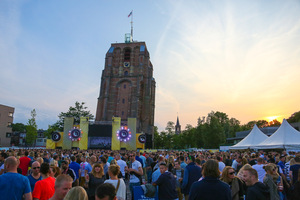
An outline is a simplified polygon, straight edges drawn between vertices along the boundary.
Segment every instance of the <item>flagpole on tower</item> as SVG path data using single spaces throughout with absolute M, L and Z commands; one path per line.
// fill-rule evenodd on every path
M 131 15 L 131 23 L 130 21 L 131 25 L 131 33 L 130 42 L 133 42 L 133 9 L 128 16 L 129 18 Z

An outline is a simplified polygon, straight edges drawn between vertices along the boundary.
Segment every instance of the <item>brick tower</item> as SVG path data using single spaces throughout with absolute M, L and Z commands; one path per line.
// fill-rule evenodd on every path
M 152 148 L 152 140 L 154 132 L 154 119 L 155 97 L 155 80 L 153 77 L 153 68 L 145 42 L 135 42 L 130 39 L 126 39 L 124 43 L 113 43 L 106 54 L 105 61 L 105 66 L 102 72 L 101 82 L 96 114 L 96 123 L 111 124 L 112 117 L 121 117 L 121 124 L 127 125 L 127 118 L 137 118 L 137 125 L 136 129 L 137 133 L 146 133 L 146 148 Z

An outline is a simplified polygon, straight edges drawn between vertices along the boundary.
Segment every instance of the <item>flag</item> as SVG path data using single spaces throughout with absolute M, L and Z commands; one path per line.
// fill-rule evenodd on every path
M 129 18 L 131 16 L 133 11 L 131 11 L 128 16 Z

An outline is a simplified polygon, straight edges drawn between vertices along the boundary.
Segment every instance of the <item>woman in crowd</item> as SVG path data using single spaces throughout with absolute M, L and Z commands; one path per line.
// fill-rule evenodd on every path
M 171 172 L 172 172 L 175 164 L 174 161 L 174 156 L 169 156 L 169 158 L 167 160 L 168 171 Z
M 231 191 L 232 200 L 242 200 L 244 199 L 243 195 L 244 196 L 243 182 L 236 176 L 235 175 L 235 171 L 232 167 L 228 166 L 227 166 L 223 169 L 222 174 L 222 175 L 220 179 L 221 180 L 224 182 L 225 182 L 230 185 Z
M 278 188 L 276 182 L 274 182 L 278 179 L 279 175 L 278 175 L 276 166 L 273 165 L 273 164 L 269 164 L 263 167 L 264 168 L 266 172 L 265 176 L 263 180 L 263 183 L 269 187 L 270 191 L 270 198 L 273 200 L 280 200 L 280 197 L 277 188 Z
M 92 168 L 92 169 L 91 173 L 87 174 L 85 178 L 86 178 L 86 187 L 88 188 L 87 191 L 89 198 L 89 200 L 94 200 L 95 198 L 95 194 L 96 188 L 100 185 L 104 183 L 105 179 L 105 177 L 102 165 L 99 163 L 95 163 Z
M 79 186 L 76 186 L 72 188 L 67 194 L 64 199 L 65 200 L 88 200 L 88 196 L 87 193 L 83 187 Z
M 121 177 L 121 179 L 118 178 L 118 176 L 120 173 L 120 167 L 117 165 L 113 164 L 109 166 L 108 173 L 110 177 L 110 179 L 105 181 L 105 183 L 111 183 L 116 189 L 116 191 L 117 195 L 116 195 L 118 200 L 125 200 L 126 198 L 126 186 L 124 181 Z

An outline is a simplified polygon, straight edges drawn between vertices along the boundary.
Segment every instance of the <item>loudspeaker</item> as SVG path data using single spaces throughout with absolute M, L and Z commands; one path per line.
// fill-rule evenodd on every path
M 146 138 L 145 149 L 152 149 L 152 135 L 148 134 L 144 134 L 146 135 Z

